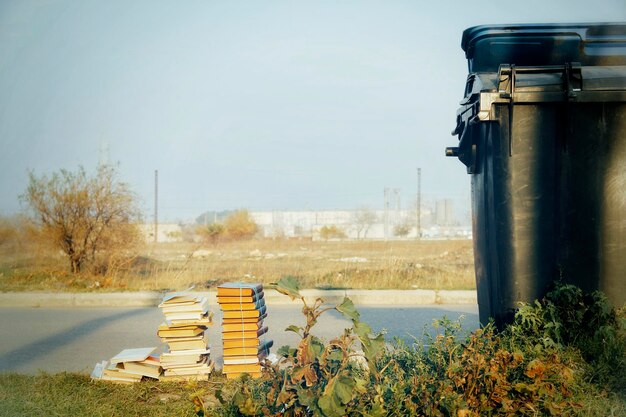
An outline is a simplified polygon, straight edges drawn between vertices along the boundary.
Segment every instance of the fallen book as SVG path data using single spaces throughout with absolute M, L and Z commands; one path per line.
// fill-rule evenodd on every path
M 146 360 L 138 362 L 123 362 L 123 368 L 126 373 L 134 374 L 148 377 L 158 379 L 162 372 L 162 367 L 158 356 L 152 355 L 147 358 Z
M 133 383 L 141 381 L 142 377 L 141 375 L 130 373 L 124 371 L 121 364 L 109 363 L 103 370 L 101 379 L 104 380 L 123 383 Z
M 263 290 L 263 285 L 258 283 L 231 282 L 222 284 L 217 287 L 217 297 L 226 296 L 234 297 L 247 296 L 253 296 L 256 294 L 260 294 Z
M 97 362 L 93 370 L 90 375 L 90 378 L 93 380 L 97 379 L 101 379 L 104 371 L 108 365 L 108 361 L 104 360 L 105 361 Z
M 146 348 L 139 348 L 125 349 L 110 359 L 110 364 L 115 364 L 123 362 L 139 361 L 143 361 L 147 359 L 157 347 L 148 347 Z

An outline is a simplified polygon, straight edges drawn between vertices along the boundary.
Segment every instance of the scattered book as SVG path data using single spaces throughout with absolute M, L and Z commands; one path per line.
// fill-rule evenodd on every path
M 162 368 L 159 356 L 155 355 L 152 355 L 142 361 L 123 362 L 123 368 L 126 373 L 134 374 L 144 376 L 155 379 L 159 379 L 162 372 Z
M 159 305 L 165 317 L 165 321 L 158 326 L 157 335 L 166 345 L 164 351 L 161 355 L 153 354 L 157 347 L 125 349 L 107 361 L 102 361 L 96 364 L 91 374 L 91 380 L 104 380 L 124 384 L 136 383 L 146 378 L 173 381 L 206 380 L 215 366 L 210 359 L 210 349 L 205 339 L 205 331 L 212 322 L 212 315 L 209 309 L 208 299 L 193 294 L 187 291 L 166 294 Z
M 142 380 L 142 376 L 124 371 L 123 366 L 119 363 L 114 363 L 108 362 L 104 368 L 100 379 L 117 383 L 128 384 L 138 382 Z
M 115 364 L 123 362 L 140 361 L 146 360 L 156 349 L 156 347 L 149 347 L 147 348 L 141 348 L 125 349 L 110 359 L 109 363 Z

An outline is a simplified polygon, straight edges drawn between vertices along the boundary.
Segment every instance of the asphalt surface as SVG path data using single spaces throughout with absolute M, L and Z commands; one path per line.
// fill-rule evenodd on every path
M 162 312 L 157 307 L 112 308 L 52 308 L 0 307 L 0 372 L 13 372 L 32 374 L 42 371 L 53 373 L 64 371 L 90 372 L 96 362 L 110 358 L 123 349 L 153 346 L 157 347 L 157 352 L 162 351 L 163 345 L 156 335 L 156 329 L 163 320 Z M 441 304 L 433 305 L 357 306 L 361 315 L 361 320 L 368 323 L 376 331 L 386 330 L 386 339 L 390 341 L 397 337 L 410 343 L 413 337 L 421 337 L 426 327 L 432 332 L 432 320 L 445 316 L 454 320 L 464 316 L 461 322 L 465 330 L 470 331 L 479 327 L 478 308 L 476 304 Z M 274 340 L 274 352 L 278 347 L 288 344 L 294 346 L 298 341 L 297 335 L 283 330 L 290 324 L 301 325 L 305 322 L 298 305 L 269 305 L 266 323 L 270 331 L 265 337 Z M 350 323 L 332 310 L 320 319 L 312 333 L 327 340 L 341 334 Z M 212 351 L 211 356 L 220 368 L 222 363 L 221 335 L 220 330 L 221 314 L 218 306 L 213 306 L 214 324 L 206 333 Z

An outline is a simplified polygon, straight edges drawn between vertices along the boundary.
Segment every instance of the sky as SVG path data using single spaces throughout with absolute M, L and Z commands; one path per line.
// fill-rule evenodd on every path
M 26 208 L 18 197 L 26 190 L 29 171 L 42 175 L 82 166 L 91 173 L 101 161 L 117 165 L 120 176 L 137 194 L 146 219 L 153 215 L 155 169 L 159 177 L 159 218 L 165 221 L 188 221 L 208 210 L 318 210 L 384 207 L 383 189 L 399 188 L 404 208 L 416 201 L 417 167 L 422 169 L 422 200 L 454 199 L 458 215 L 469 209 L 470 178 L 457 158 L 445 158 L 444 148 L 458 143 L 451 133 L 467 75 L 467 65 L 460 43 L 463 29 L 481 24 L 626 21 L 626 2 L 620 0 L 581 1 L 577 0 L 473 1 L 182 1 L 136 0 L 132 1 L 0 0 L 0 215 L 12 215 Z

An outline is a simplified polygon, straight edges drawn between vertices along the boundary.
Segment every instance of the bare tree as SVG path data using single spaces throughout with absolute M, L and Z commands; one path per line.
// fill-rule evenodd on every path
M 49 177 L 45 175 L 37 177 L 32 171 L 29 175 L 29 185 L 22 197 L 32 210 L 33 218 L 37 225 L 43 238 L 66 253 L 72 273 L 79 273 L 88 264 L 103 273 L 115 264 L 119 264 L 127 251 L 135 247 L 142 240 L 137 224 L 141 215 L 136 205 L 136 197 L 126 183 L 117 180 L 117 171 L 112 167 L 104 165 L 99 167 L 93 177 L 89 177 L 82 166 L 77 172 L 61 170 Z
M 361 239 L 361 233 L 363 233 L 363 238 L 365 238 L 370 228 L 378 219 L 376 213 L 372 210 L 367 207 L 363 207 L 358 210 L 354 213 L 353 219 L 355 227 L 357 234 L 357 239 Z

